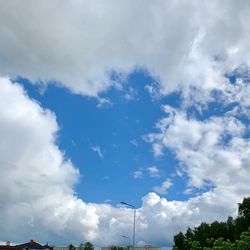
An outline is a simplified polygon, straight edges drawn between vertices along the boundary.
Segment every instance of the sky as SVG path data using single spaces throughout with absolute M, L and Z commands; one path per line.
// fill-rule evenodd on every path
M 132 240 L 133 210 L 121 204 L 121 200 L 136 207 L 136 246 L 151 245 L 170 248 L 176 233 L 196 226 L 203 221 L 226 220 L 228 215 L 237 215 L 237 204 L 245 197 L 250 196 L 249 178 L 250 174 L 250 132 L 249 128 L 250 110 L 250 35 L 249 20 L 250 2 L 245 0 L 200 1 L 158 0 L 154 1 L 132 0 L 124 1 L 107 0 L 67 0 L 21 1 L 0 1 L 0 177 L 0 240 L 21 243 L 34 239 L 40 242 L 60 246 L 90 241 L 97 247 L 119 244 L 126 245 L 128 240 L 124 235 Z

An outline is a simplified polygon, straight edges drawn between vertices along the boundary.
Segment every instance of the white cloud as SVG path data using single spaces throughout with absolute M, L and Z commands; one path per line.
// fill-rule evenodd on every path
M 154 156 L 157 157 L 163 156 L 163 148 L 161 144 L 157 143 L 153 143 L 152 146 Z
M 152 166 L 148 168 L 147 169 L 148 173 L 149 172 L 150 177 L 154 177 L 152 178 L 156 177 L 160 177 L 161 175 L 160 176 L 160 171 L 156 166 Z
M 179 170 L 186 174 L 189 180 L 187 190 L 194 188 L 199 188 L 210 187 L 210 191 L 191 199 L 186 203 L 195 203 L 200 212 L 200 216 L 205 216 L 203 210 L 209 210 L 208 217 L 212 218 L 215 214 L 210 210 L 213 206 L 218 217 L 223 217 L 222 207 L 228 209 L 226 214 L 232 213 L 233 205 L 226 205 L 220 200 L 222 197 L 232 204 L 236 204 L 245 196 L 250 196 L 250 191 L 248 181 L 246 176 L 250 174 L 248 166 L 249 162 L 247 155 L 249 154 L 250 148 L 249 138 L 244 136 L 247 130 L 247 126 L 229 112 L 224 115 L 219 117 L 213 116 L 202 121 L 198 120 L 193 117 L 188 117 L 185 111 L 181 110 L 175 110 L 166 106 L 167 116 L 158 122 L 157 126 L 159 130 L 159 133 L 149 135 L 147 139 L 153 144 L 157 143 L 163 148 L 167 148 L 173 151 L 177 159 L 180 163 Z
M 169 201 L 164 198 L 160 198 L 156 193 L 150 193 L 143 198 L 143 203 L 138 213 L 138 237 L 143 241 L 148 242 L 148 239 L 153 239 L 152 244 L 159 244 L 164 245 L 164 242 L 171 242 L 172 235 L 181 230 L 185 230 L 188 226 L 193 227 L 202 221 L 206 221 L 210 222 L 216 219 L 226 219 L 227 214 L 235 214 L 237 204 L 236 206 L 232 206 L 232 200 L 236 201 L 239 198 L 233 194 L 229 194 L 227 190 L 217 190 L 214 192 L 208 192 L 194 198 L 192 198 L 186 201 Z M 162 233 L 168 231 L 168 234 Z
M 1 210 L 0 215 L 2 223 L 0 229 L 2 238 L 10 239 L 12 234 L 16 234 L 15 241 L 20 242 L 27 238 L 34 237 L 41 231 L 41 238 L 46 241 L 47 229 L 53 234 L 57 230 L 57 236 L 66 230 L 65 225 L 71 221 L 74 216 L 71 211 L 59 221 L 56 220 L 67 211 L 67 207 L 73 206 L 79 202 L 73 195 L 73 186 L 79 177 L 78 170 L 73 167 L 70 161 L 64 159 L 64 155 L 58 148 L 55 143 L 58 126 L 54 114 L 47 110 L 42 109 L 39 104 L 29 99 L 19 85 L 15 84 L 11 84 L 9 80 L 1 78 L 0 81 L 1 88 L 0 93 L 0 133 L 1 137 L 0 148 L 0 175 L 3 177 L 0 186 L 0 192 Z M 91 223 L 82 223 L 88 232 L 92 227 Z M 47 225 L 51 226 L 50 230 Z M 16 232 L 17 228 L 20 232 Z
M 136 170 L 133 174 L 133 176 L 135 179 L 139 179 L 143 178 L 143 174 L 144 176 L 143 171 L 139 170 L 137 172 Z
M 109 99 L 105 98 L 98 98 L 98 102 L 97 107 L 101 108 L 102 107 L 112 107 L 113 105 L 113 104 Z
M 66 244 L 70 242 L 78 244 L 83 241 L 92 241 L 96 244 L 111 244 L 117 237 L 116 228 L 127 231 L 130 211 L 125 209 L 117 209 L 105 204 L 96 204 L 86 203 L 75 195 L 73 187 L 79 176 L 78 171 L 69 160 L 65 160 L 64 155 L 56 145 L 56 139 L 58 128 L 54 114 L 48 110 L 44 110 L 33 100 L 28 97 L 20 85 L 11 83 L 7 78 L 0 78 L 0 138 L 0 174 L 2 178 L 0 185 L 0 218 L 1 222 L 0 231 L 2 241 L 9 240 L 16 242 L 22 242 L 26 239 L 34 238 L 42 242 L 48 242 L 52 244 Z M 115 217 L 117 223 L 113 223 Z
M 162 195 L 166 195 L 168 190 L 173 184 L 171 180 L 170 179 L 166 179 L 161 185 L 162 186 L 156 186 L 152 189 L 157 193 Z
M 91 147 L 92 151 L 95 151 L 93 152 L 97 153 L 97 155 L 101 158 L 103 158 L 103 153 L 101 149 L 101 147 L 96 145 L 97 146 L 93 146 Z
M 227 82 L 224 76 L 225 72 L 229 72 L 243 64 L 249 65 L 249 9 L 248 1 L 171 1 L 159 0 L 152 2 L 146 2 L 141 0 L 119 1 L 85 1 L 47 0 L 34 4 L 33 0 L 27 0 L 24 9 L 19 0 L 1 1 L 0 16 L 0 31 L 1 35 L 0 52 L 0 63 L 1 73 L 12 77 L 21 76 L 46 84 L 50 81 L 57 82 L 74 92 L 92 96 L 96 96 L 113 86 L 121 88 L 119 84 L 110 78 L 109 73 L 115 71 L 120 72 L 118 79 L 124 79 L 128 73 L 139 67 L 145 67 L 149 73 L 159 80 L 160 88 L 160 95 L 165 94 L 178 90 L 182 90 L 183 96 L 189 97 L 191 85 L 200 89 L 200 95 L 192 96 L 201 103 L 210 98 L 210 91 L 216 88 L 222 90 Z
M 152 134 L 147 137 L 153 143 L 158 142 L 162 147 L 166 147 L 174 150 L 177 159 L 183 163 L 183 170 L 187 173 L 190 178 L 190 185 L 200 188 L 208 181 L 216 184 L 225 184 L 229 185 L 231 179 L 228 175 L 231 170 L 236 172 L 233 178 L 236 178 L 241 171 L 245 171 L 246 158 L 242 152 L 244 147 L 246 151 L 248 147 L 248 139 L 244 138 L 244 134 L 246 129 L 245 125 L 239 120 L 232 116 L 216 117 L 212 117 L 204 121 L 200 121 L 193 118 L 188 118 L 185 113 L 176 111 L 175 113 L 169 113 L 168 117 L 165 118 L 160 121 L 157 126 L 161 132 L 157 134 Z

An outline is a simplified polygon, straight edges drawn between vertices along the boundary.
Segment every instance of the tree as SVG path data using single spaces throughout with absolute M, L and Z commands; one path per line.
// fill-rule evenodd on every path
M 78 250 L 84 250 L 84 245 L 85 244 L 81 243 L 78 248 Z
M 94 247 L 92 243 L 88 242 L 86 242 L 83 247 L 84 250 L 94 250 Z
M 242 232 L 247 231 L 250 225 L 250 198 L 244 198 L 242 202 L 238 204 L 238 216 L 235 221 L 234 239 L 234 240 L 238 240 L 239 239 Z
M 76 247 L 73 245 L 71 244 L 68 246 L 69 250 L 76 250 Z
M 185 235 L 186 239 L 190 239 L 193 240 L 194 238 L 194 234 L 193 230 L 189 227 L 188 228 Z
M 244 198 L 242 203 L 239 203 L 238 206 L 238 216 L 236 220 L 236 236 L 239 236 L 241 232 L 246 231 L 247 231 L 250 225 L 250 198 Z
M 191 249 L 194 250 L 201 250 L 204 248 L 202 248 L 200 243 L 197 241 L 193 241 L 191 245 Z
M 211 250 L 209 249 L 218 250 L 250 250 L 250 197 L 248 198 L 244 198 L 242 202 L 238 204 L 238 215 L 236 219 L 229 217 L 226 222 L 221 222 L 215 221 L 210 224 L 204 222 L 202 223 L 194 229 L 188 228 L 185 234 L 181 232 L 174 236 L 174 244 L 173 249 L 176 250 Z
M 174 236 L 174 246 L 178 248 L 177 249 L 181 250 L 185 250 L 185 237 L 183 233 L 181 231 L 180 233 Z
M 237 245 L 237 250 L 250 250 L 250 229 L 249 227 L 248 231 L 242 233 L 240 237 L 240 241 L 239 239 L 236 243 Z
M 234 221 L 233 217 L 229 216 L 226 223 L 227 227 L 226 239 L 229 239 L 232 243 L 234 240 L 235 224 L 235 219 Z
M 238 206 L 238 216 L 241 217 L 246 218 L 250 217 L 250 197 L 246 198 L 244 198 L 242 203 L 239 203 Z
M 206 246 L 207 246 L 206 241 L 206 239 L 211 238 L 210 235 L 210 225 L 204 222 L 202 222 L 199 226 L 195 228 L 194 233 L 195 236 L 194 239 L 199 242 L 202 248 Z
M 126 250 L 128 249 L 120 246 L 111 246 L 111 250 Z

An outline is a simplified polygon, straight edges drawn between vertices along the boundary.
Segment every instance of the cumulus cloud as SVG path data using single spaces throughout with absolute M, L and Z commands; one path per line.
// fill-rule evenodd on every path
M 241 120 L 234 116 L 230 112 L 222 116 L 213 116 L 201 121 L 193 117 L 189 117 L 185 111 L 173 109 L 167 106 L 166 108 L 167 116 L 158 122 L 157 126 L 160 132 L 148 135 L 148 139 L 154 144 L 158 144 L 163 148 L 167 148 L 173 150 L 177 159 L 180 163 L 179 170 L 189 178 L 187 188 L 196 188 L 213 187 L 209 193 L 209 199 L 213 203 L 220 199 L 220 193 L 227 197 L 233 203 L 250 194 L 248 183 L 246 176 L 250 175 L 249 162 L 247 156 L 250 149 L 249 139 L 246 135 L 248 127 Z M 196 198 L 200 200 L 200 196 Z
M 48 110 L 42 109 L 38 103 L 29 99 L 21 87 L 16 84 L 11 84 L 9 80 L 1 78 L 0 105 L 0 132 L 1 136 L 0 149 L 0 173 L 2 177 L 0 192 L 2 229 L 0 229 L 2 237 L 8 239 L 17 228 L 18 230 L 15 241 L 19 241 L 25 238 L 30 238 L 29 234 L 35 235 L 40 230 L 45 233 L 46 223 L 52 224 L 51 229 L 53 233 L 56 218 L 61 218 L 66 210 L 63 209 L 64 203 L 68 206 L 76 204 L 77 200 L 73 195 L 73 186 L 76 182 L 78 178 L 78 170 L 72 166 L 71 162 L 65 159 L 63 154 L 56 145 L 56 134 L 58 127 L 54 114 Z M 64 222 L 72 220 L 72 214 L 70 213 L 66 216 L 56 223 L 60 232 L 66 230 Z M 87 225 L 85 226 L 91 228 L 91 224 Z M 26 230 L 19 230 L 24 227 Z M 40 229 L 36 228 L 40 224 Z
M 8 78 L 0 78 L 0 134 L 1 138 L 0 145 L 0 174 L 2 178 L 0 185 L 0 217 L 1 223 L 0 227 L 1 241 L 9 240 L 15 242 L 22 242 L 26 239 L 32 238 L 53 244 L 66 244 L 70 242 L 78 244 L 83 241 L 92 241 L 97 244 L 111 244 L 116 237 L 116 229 L 127 230 L 130 215 L 130 211 L 125 209 L 117 209 L 105 204 L 96 204 L 86 203 L 75 195 L 74 188 L 79 176 L 79 172 L 59 149 L 56 143 L 58 129 L 55 114 L 48 110 L 43 109 L 38 103 L 28 97 L 21 86 L 15 83 L 11 83 Z
M 225 72 L 229 72 L 243 64 L 249 65 L 249 14 L 249 1 L 198 1 L 168 1 L 160 0 L 152 2 L 147 2 L 140 0 L 132 1 L 84 1 L 46 0 L 35 4 L 32 0 L 27 0 L 24 8 L 20 1 L 1 1 L 0 16 L 0 30 L 1 34 L 0 53 L 0 63 L 1 73 L 12 77 L 23 76 L 34 82 L 48 84 L 48 82 L 62 85 L 68 88 L 73 92 L 91 96 L 96 96 L 113 86 L 120 88 L 119 83 L 110 78 L 110 73 L 116 71 L 120 73 L 120 79 L 138 67 L 142 67 L 159 80 L 160 94 L 165 94 L 178 90 L 183 90 L 183 96 L 188 95 L 190 86 L 201 88 L 203 96 L 196 96 L 199 101 L 210 98 L 210 91 L 215 88 L 222 89 L 225 83 Z
M 247 127 L 240 120 L 233 116 L 227 115 L 220 117 L 212 117 L 202 121 L 192 118 L 187 117 L 186 113 L 179 111 L 174 111 L 176 112 L 168 113 L 168 116 L 160 121 L 157 126 L 161 132 L 157 134 L 152 134 L 148 137 L 153 143 L 157 143 L 166 148 L 167 147 L 173 149 L 177 159 L 184 164 L 182 170 L 190 176 L 190 181 L 189 185 L 200 188 L 207 182 L 212 182 L 217 185 L 229 185 L 234 180 L 230 179 L 242 174 L 246 169 L 247 160 L 246 156 L 243 152 L 243 148 L 247 152 L 249 145 L 248 138 L 244 137 Z M 228 174 L 234 172 L 235 170 L 235 175 Z

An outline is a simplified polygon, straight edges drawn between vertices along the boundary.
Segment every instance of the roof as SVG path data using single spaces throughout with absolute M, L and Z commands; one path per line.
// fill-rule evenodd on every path
M 18 245 L 15 246 L 22 249 L 53 249 L 49 246 L 47 245 L 49 244 L 43 245 L 42 245 L 32 240 L 30 242 Z
M 22 250 L 22 248 L 20 247 L 14 246 L 4 245 L 0 245 L 0 250 Z

